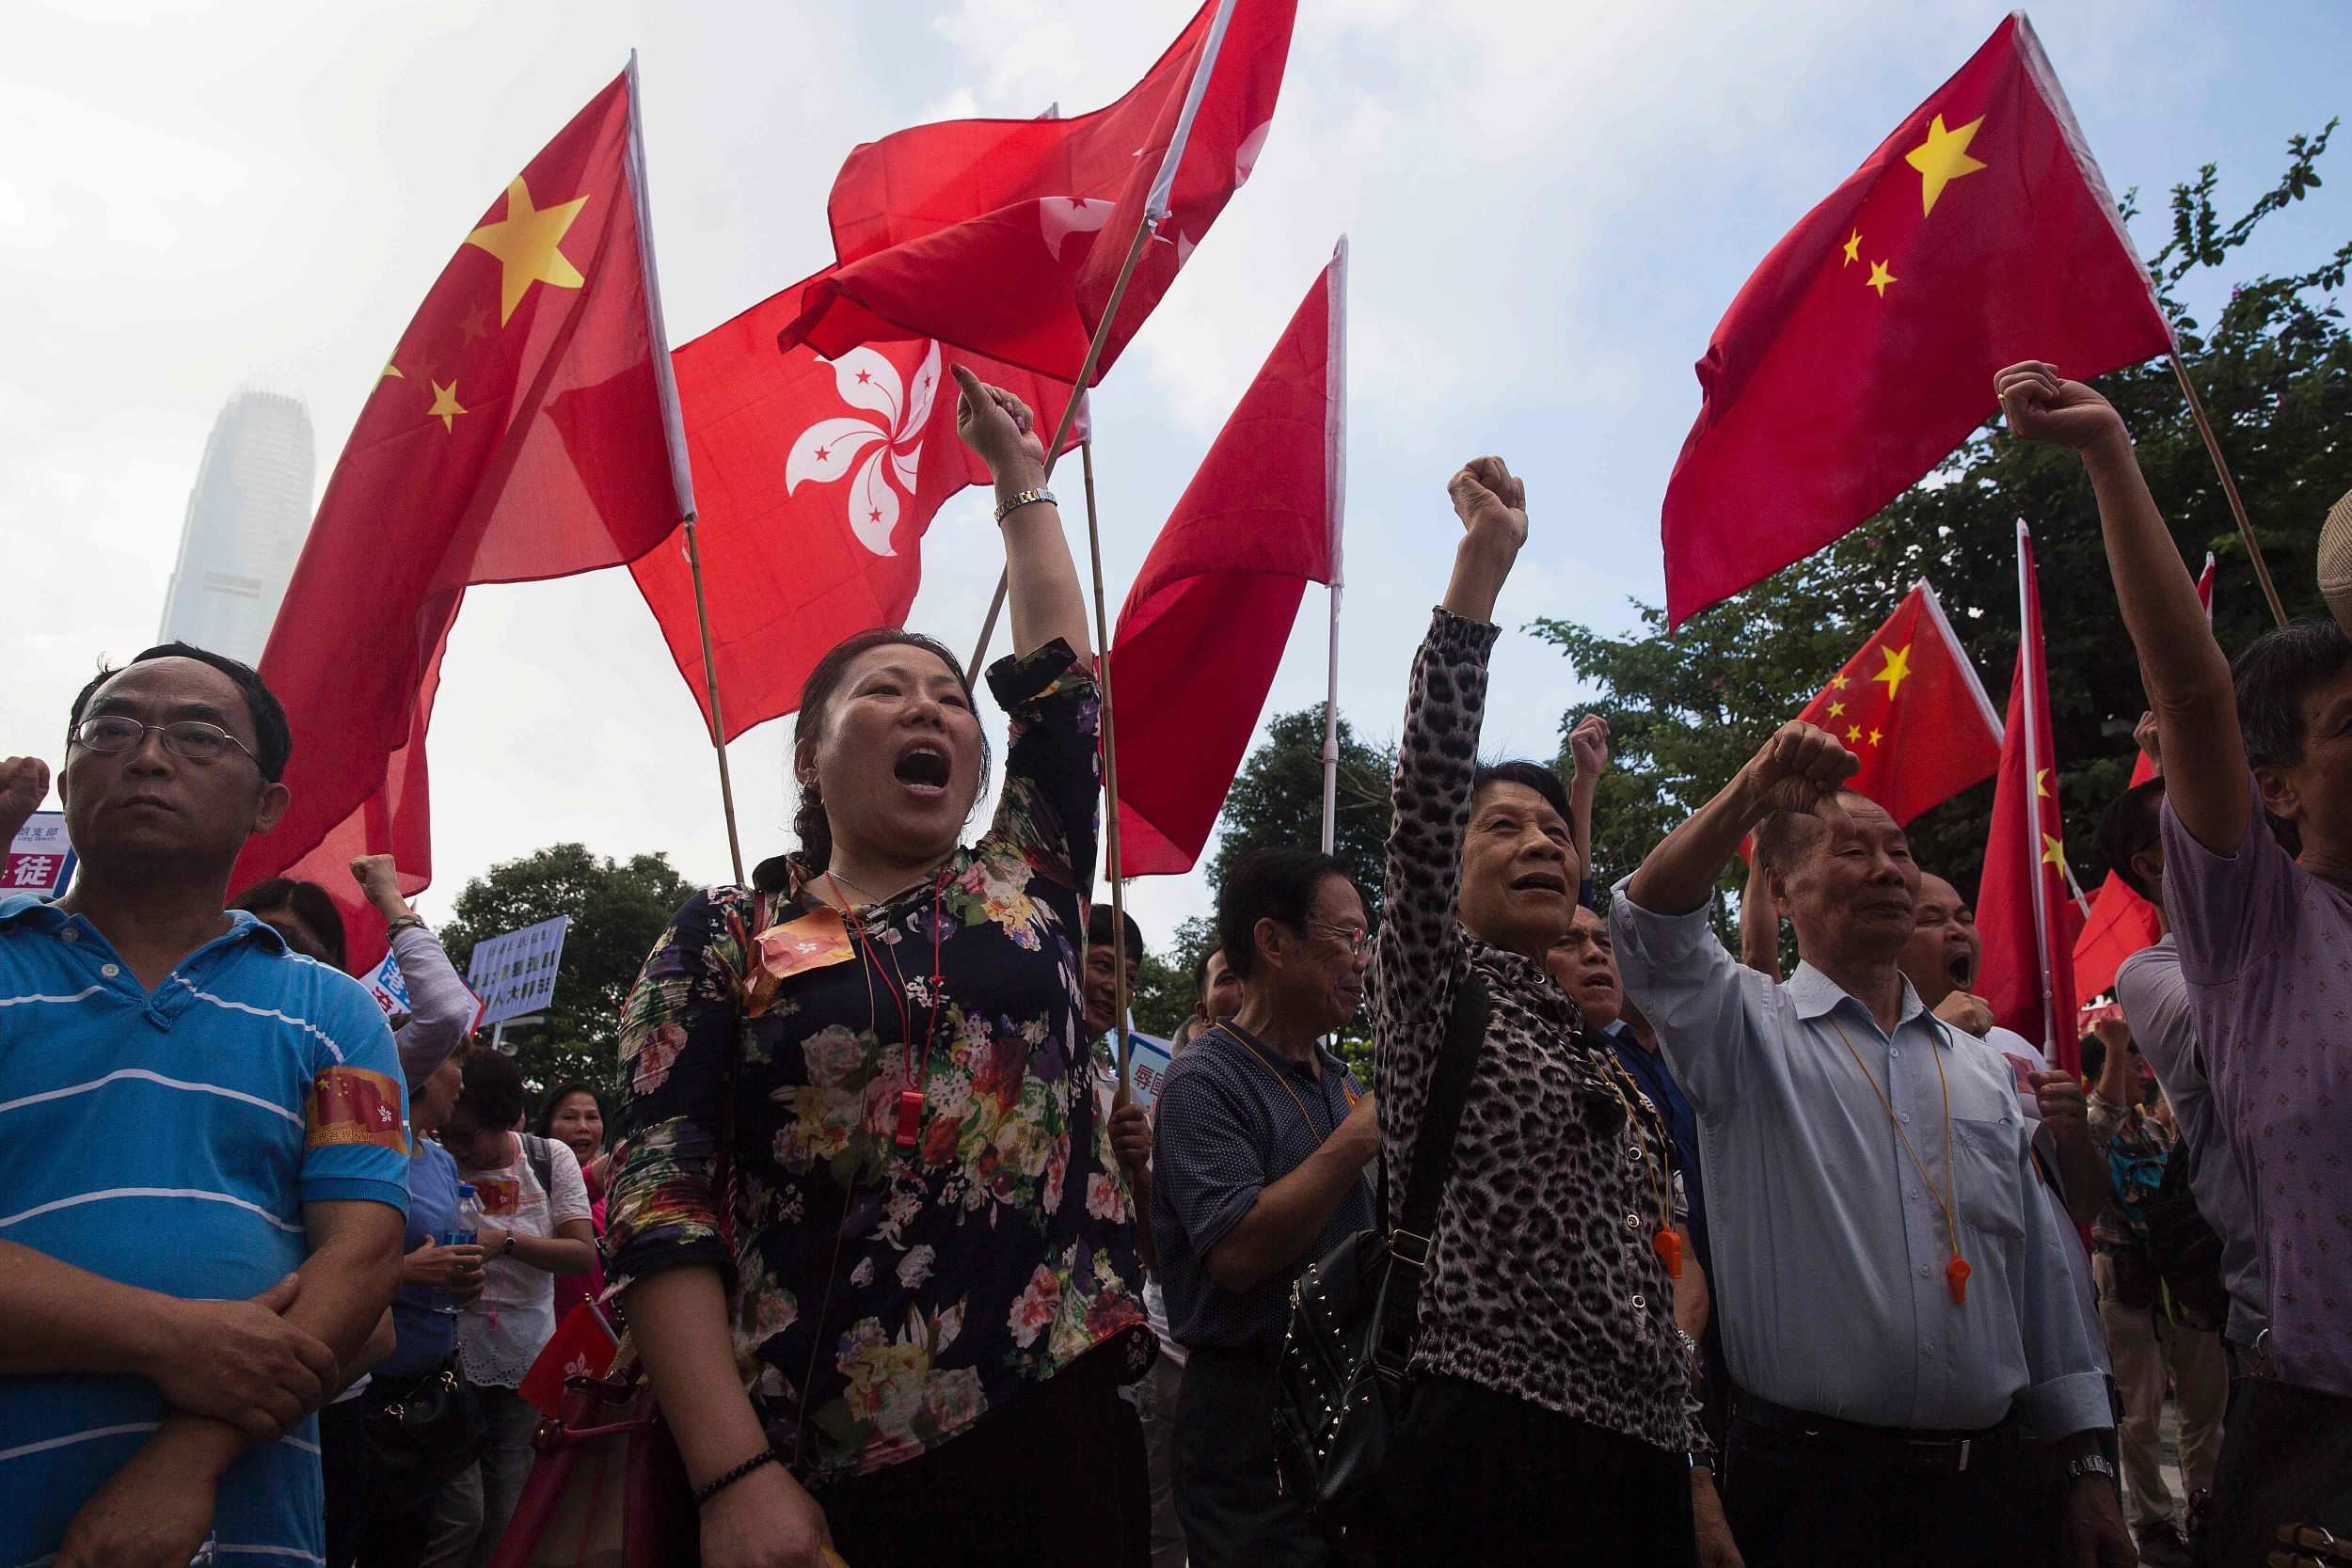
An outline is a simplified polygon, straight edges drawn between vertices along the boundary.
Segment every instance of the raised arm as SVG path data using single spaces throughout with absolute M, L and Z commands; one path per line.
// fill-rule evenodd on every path
M 1860 764 L 1833 735 L 1801 721 L 1784 724 L 1717 795 L 1653 848 L 1630 879 L 1626 894 L 1638 907 L 1661 914 L 1684 914 L 1707 903 L 1721 874 L 1746 835 L 1774 811 L 1785 809 L 1827 816 L 1843 816 L 1836 794 Z
M 1610 733 L 1606 719 L 1597 713 L 1581 716 L 1570 732 L 1568 742 L 1575 768 L 1570 789 L 1571 837 L 1577 853 L 1585 889 L 1593 887 L 1595 876 L 1592 853 L 1594 810 L 1599 775 L 1604 771 L 1610 759 Z M 1591 903 L 1583 890 L 1580 890 L 1579 902 Z
M 2119 609 L 2138 657 L 2163 755 L 2168 760 L 2167 791 L 2173 810 L 2198 842 L 2220 855 L 2233 855 L 2250 822 L 2249 781 L 2229 665 L 2212 631 L 2188 569 L 2147 487 L 2123 422 L 2111 404 L 2089 386 L 2061 379 L 2055 366 L 2029 360 L 1997 372 L 1994 386 L 2012 435 L 2076 451 L 2091 480 Z
M 1008 513 L 1001 521 L 1014 653 L 1024 656 L 1059 638 L 1083 660 L 1091 656 L 1085 602 L 1057 504 L 1039 499 Z M 961 364 L 952 367 L 959 384 L 958 434 L 989 466 L 994 483 L 995 505 L 1001 509 L 1045 485 L 1045 452 L 1031 411 L 1014 395 L 982 383 Z

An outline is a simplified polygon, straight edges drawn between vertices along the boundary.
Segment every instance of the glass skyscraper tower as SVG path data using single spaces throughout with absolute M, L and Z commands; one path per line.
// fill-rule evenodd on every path
M 187 642 L 256 664 L 301 549 L 311 516 L 314 476 L 313 433 L 306 409 L 297 398 L 262 391 L 243 391 L 230 400 L 215 420 L 187 507 L 180 550 L 164 610 L 159 640 Z

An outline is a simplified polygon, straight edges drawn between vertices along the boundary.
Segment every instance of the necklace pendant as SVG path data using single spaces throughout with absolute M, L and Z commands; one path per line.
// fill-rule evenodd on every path
M 1951 1295 L 1956 1305 L 1964 1305 L 1967 1280 L 1972 1273 L 1971 1267 L 1963 1258 L 1955 1255 L 1947 1265 L 1945 1274 Z
M 1671 1279 L 1678 1280 L 1682 1277 L 1684 1247 L 1681 1236 L 1671 1228 L 1661 1227 L 1652 1237 L 1653 1248 L 1664 1263 L 1668 1275 Z
M 898 1101 L 895 1143 L 902 1150 L 913 1150 L 917 1147 L 919 1123 L 925 1099 L 923 1091 L 910 1087 L 901 1090 Z

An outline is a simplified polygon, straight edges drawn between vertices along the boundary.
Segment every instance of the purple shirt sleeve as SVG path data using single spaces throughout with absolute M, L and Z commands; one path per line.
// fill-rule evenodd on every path
M 2284 947 L 2299 896 L 2296 866 L 2270 832 L 2260 805 L 2259 789 L 2249 783 L 2249 826 L 2234 855 L 2218 855 L 2201 844 L 2179 819 L 2169 800 L 2161 809 L 2166 859 L 2164 879 L 2166 911 L 2176 935 L 2183 974 L 2194 986 L 2221 986 L 2236 981 L 2253 962 Z M 2228 1042 L 2206 1040 L 2209 1055 Z

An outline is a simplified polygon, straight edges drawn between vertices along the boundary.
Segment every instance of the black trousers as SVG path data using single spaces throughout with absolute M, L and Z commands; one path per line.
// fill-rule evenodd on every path
M 1423 1568 L 1454 1563 L 1513 1568 L 1557 1564 L 1561 1568 L 1687 1568 L 1696 1562 L 1689 1466 L 1684 1451 L 1663 1449 L 1457 1379 L 1433 1376 L 1413 1386 L 1382 1476 L 1387 1501 L 1380 1523 L 1379 1548 L 1383 1568 Z
M 364 1429 L 365 1396 L 326 1405 L 319 1412 L 319 1437 L 324 1485 L 324 1524 L 327 1568 L 350 1568 L 358 1551 L 369 1483 L 369 1453 Z
M 1149 1568 L 1149 1495 L 1142 1431 L 1135 1407 L 1119 1395 L 1124 1347 L 1106 1344 L 935 1449 L 874 1474 L 826 1485 L 817 1493 L 841 1557 L 856 1568 Z
M 1271 1428 L 1271 1400 L 1278 1350 L 1248 1351 L 1202 1347 L 1190 1349 L 1176 1408 L 1173 1445 L 1174 1497 L 1191 1568 L 1320 1568 L 1330 1560 L 1330 1549 L 1296 1502 L 1283 1495 L 1278 1482 Z
M 2054 1559 L 2060 1498 L 2044 1447 L 2009 1436 L 1977 1445 L 1965 1471 L 1928 1471 L 1815 1447 L 1804 1438 L 1764 1430 L 1734 1417 L 1722 1477 L 1727 1518 L 1747 1568 L 2032 1568 Z

